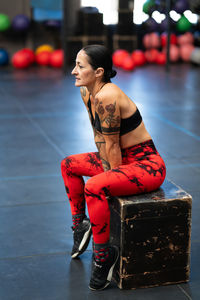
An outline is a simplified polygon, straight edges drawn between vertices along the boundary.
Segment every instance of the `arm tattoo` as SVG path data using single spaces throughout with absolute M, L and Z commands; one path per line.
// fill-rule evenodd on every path
M 82 96 L 85 97 L 86 95 L 86 88 L 85 87 L 81 87 L 80 90 Z
M 115 114 L 116 108 L 116 102 L 115 100 L 114 104 L 110 104 L 105 106 L 105 110 L 104 108 L 101 101 L 99 104 L 98 109 L 98 113 L 102 115 L 106 112 L 104 111 L 108 112 L 108 113 L 105 118 L 101 119 L 101 124 L 103 124 L 104 122 L 109 126 L 107 127 L 101 125 L 102 131 L 102 133 L 106 135 L 113 134 L 119 134 L 120 130 L 120 122 L 121 120 L 119 115 L 116 116 Z
M 102 129 L 102 133 L 105 135 L 114 134 L 119 134 L 120 130 L 120 127 L 115 127 L 107 128 L 102 126 L 101 129 Z
M 105 110 L 106 108 L 106 110 L 109 114 L 101 121 L 104 122 L 107 124 L 109 128 L 112 127 L 116 127 L 114 126 L 119 125 L 120 121 L 120 117 L 119 116 L 115 116 L 114 114 L 116 110 L 116 101 L 114 104 L 106 105 Z
M 96 146 L 100 154 L 101 147 L 104 143 L 105 146 L 105 142 L 96 142 Z

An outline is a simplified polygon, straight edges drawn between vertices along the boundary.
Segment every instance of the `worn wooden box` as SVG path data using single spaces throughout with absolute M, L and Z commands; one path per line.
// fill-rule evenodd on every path
M 190 195 L 170 181 L 165 180 L 161 188 L 154 192 L 135 196 L 111 198 L 109 199 L 111 211 L 111 243 L 119 246 L 120 252 L 120 256 L 114 271 L 113 276 L 120 289 L 133 289 L 186 282 L 189 280 L 190 266 L 190 248 L 191 226 L 191 214 L 192 198 Z

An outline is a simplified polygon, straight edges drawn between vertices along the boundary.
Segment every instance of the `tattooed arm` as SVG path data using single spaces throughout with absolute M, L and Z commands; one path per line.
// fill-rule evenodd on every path
M 85 102 L 87 102 L 89 97 L 89 93 L 87 89 L 85 88 L 87 87 L 80 87 L 80 91 L 82 99 L 85 105 L 87 105 L 87 103 Z
M 102 134 L 99 132 L 94 128 L 93 127 L 94 131 L 94 135 L 95 143 L 99 153 L 102 163 L 104 171 L 110 170 L 110 165 L 108 161 L 108 159 L 106 153 L 106 145 L 105 140 Z
M 102 125 L 101 117 L 105 117 L 106 116 L 105 111 L 107 114 L 107 122 L 108 124 L 104 126 L 110 127 L 107 125 L 110 124 L 112 128 L 111 131 L 110 135 L 108 131 L 105 135 L 104 130 L 103 130 L 102 134 L 99 132 L 93 127 L 94 137 L 95 143 L 101 158 L 102 163 L 104 170 L 105 171 L 106 171 L 121 164 L 121 151 L 119 145 L 119 131 L 115 132 L 115 129 L 116 125 L 120 127 L 120 117 L 117 116 L 117 112 L 119 115 L 119 111 L 120 110 L 116 109 L 116 105 L 115 103 L 113 107 L 112 104 L 106 106 L 102 106 L 102 103 L 97 100 L 95 100 L 95 108 L 100 118 L 101 123 L 102 127 L 104 124 Z M 89 93 L 88 91 L 85 87 L 81 87 L 80 92 L 81 92 L 81 96 L 85 105 L 87 109 L 88 110 L 88 106 L 87 104 L 89 97 Z M 88 112 L 89 114 L 90 119 L 91 121 L 91 117 L 89 111 Z M 119 121 L 117 125 L 116 123 L 116 119 Z M 112 111 L 112 108 L 114 108 L 115 112 Z M 108 157 L 112 157 L 113 155 L 113 159 Z M 110 110 L 108 109 L 111 108 Z
M 122 160 L 120 142 L 120 110 L 118 105 L 116 101 L 111 100 L 107 101 L 106 100 L 102 101 L 96 101 L 96 110 L 99 116 L 102 132 L 102 136 L 105 142 L 104 145 L 104 155 L 106 160 L 106 164 L 110 166 L 111 169 L 117 167 L 122 164 Z
M 81 96 L 84 103 L 88 112 L 89 118 L 91 123 L 91 116 L 89 112 L 88 103 L 89 97 L 89 93 L 86 87 L 81 87 L 80 90 Z

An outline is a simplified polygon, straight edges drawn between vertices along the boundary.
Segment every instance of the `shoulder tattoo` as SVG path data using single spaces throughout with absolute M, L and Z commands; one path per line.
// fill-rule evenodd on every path
M 105 122 L 107 126 L 107 127 L 102 126 L 102 132 L 105 134 L 116 134 L 120 132 L 120 123 L 121 119 L 120 116 L 115 114 L 116 108 L 116 102 L 115 102 L 112 104 L 107 105 L 106 104 L 105 109 L 108 113 L 104 119 L 103 118 L 102 123 Z

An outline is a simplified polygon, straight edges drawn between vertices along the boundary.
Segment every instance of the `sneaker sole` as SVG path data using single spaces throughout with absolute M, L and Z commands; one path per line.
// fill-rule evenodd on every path
M 91 234 L 92 233 L 91 228 L 91 224 L 87 232 L 85 232 L 85 233 L 79 247 L 78 251 L 72 255 L 71 256 L 72 258 L 76 258 L 77 257 L 85 251 L 89 243 Z
M 113 264 L 110 269 L 107 277 L 107 281 L 103 287 L 99 288 L 96 289 L 89 286 L 90 290 L 94 290 L 92 291 L 98 290 L 102 290 L 104 289 L 111 283 L 113 271 L 119 256 L 119 252 L 117 248 L 116 247 L 117 251 L 117 256 Z

